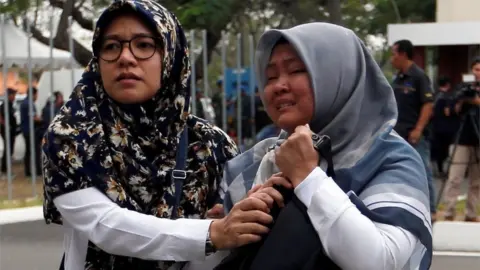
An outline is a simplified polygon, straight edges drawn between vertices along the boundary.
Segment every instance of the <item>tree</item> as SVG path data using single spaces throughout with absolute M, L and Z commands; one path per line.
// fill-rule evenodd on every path
M 369 23 L 364 24 L 363 27 L 368 34 L 384 37 L 387 35 L 387 25 L 393 23 L 404 23 L 427 22 L 431 22 L 435 21 L 436 11 L 436 0 L 426 0 L 417 2 L 414 4 L 408 0 L 371 0 L 370 3 L 373 7 L 368 16 L 369 19 Z M 387 62 L 389 54 L 389 49 L 385 43 L 380 57 L 379 64 L 382 68 Z
M 407 0 L 156 0 L 177 15 L 185 29 L 206 30 L 207 34 L 207 57 L 209 63 L 220 39 L 222 31 L 234 33 L 252 34 L 256 40 L 260 34 L 267 28 L 282 28 L 313 21 L 327 21 L 351 28 L 362 38 L 370 34 L 375 35 L 386 36 L 386 25 L 393 22 L 426 21 L 433 20 L 435 13 L 435 0 L 426 0 L 413 5 Z M 16 19 L 30 9 L 39 8 L 44 2 L 62 10 L 54 42 L 54 47 L 65 50 L 69 50 L 68 27 L 69 16 L 83 28 L 89 30 L 93 30 L 92 9 L 100 9 L 109 4 L 111 0 L 9 0 L 4 4 L 0 6 L 0 12 L 9 14 Z M 90 50 L 84 47 L 78 42 L 74 40 L 74 57 L 81 65 L 86 65 L 92 56 Z M 32 36 L 44 44 L 49 44 L 49 38 L 42 34 L 35 19 L 31 24 Z M 197 79 L 201 79 L 203 66 L 202 61 L 196 61 Z M 26 27 L 25 19 L 22 26 Z

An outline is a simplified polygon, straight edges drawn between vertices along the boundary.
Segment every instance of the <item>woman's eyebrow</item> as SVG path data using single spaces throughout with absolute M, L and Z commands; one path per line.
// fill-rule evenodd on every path
M 125 39 L 125 35 L 115 34 L 104 35 L 104 39 L 109 39 L 120 40 Z M 138 32 L 136 33 L 132 33 L 134 34 L 130 35 L 130 38 L 141 37 L 153 37 L 153 35 L 147 32 Z
M 294 63 L 299 61 L 300 60 L 294 57 L 284 57 L 286 58 L 282 58 L 275 61 L 270 61 L 267 66 L 267 68 L 272 67 L 273 67 L 278 64 L 283 63 L 287 64 Z

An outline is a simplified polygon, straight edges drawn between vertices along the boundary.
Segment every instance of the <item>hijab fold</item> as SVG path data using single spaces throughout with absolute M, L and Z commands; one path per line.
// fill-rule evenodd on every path
M 94 55 L 69 99 L 51 123 L 43 140 L 44 204 L 45 222 L 62 224 L 62 218 L 52 201 L 58 196 L 94 186 L 121 207 L 162 218 L 171 218 L 175 197 L 175 186 L 170 175 L 175 166 L 175 158 L 181 133 L 187 128 L 189 133 L 186 167 L 187 176 L 182 191 L 183 195 L 175 216 L 181 218 L 205 218 L 207 209 L 215 203 L 224 162 L 238 154 L 237 146 L 224 132 L 201 119 L 189 114 L 190 72 L 189 51 L 183 29 L 175 16 L 158 3 L 146 0 L 127 1 L 123 0 L 113 2 L 101 15 L 96 25 L 92 47 Z M 143 104 L 121 105 L 110 98 L 103 87 L 99 70 L 97 45 L 101 40 L 103 32 L 115 16 L 121 16 L 125 12 L 136 15 L 141 21 L 158 31 L 154 34 L 162 40 L 163 47 L 162 56 L 162 86 L 152 100 Z M 110 255 L 97 248 L 93 243 L 89 243 L 85 269 L 166 269 L 172 262 L 155 262 Z

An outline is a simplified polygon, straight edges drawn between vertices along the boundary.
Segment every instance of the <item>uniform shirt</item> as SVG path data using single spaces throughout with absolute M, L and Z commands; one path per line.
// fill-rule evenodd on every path
M 9 101 L 8 102 L 8 106 L 9 122 L 9 126 L 10 124 L 9 130 L 11 133 L 15 133 L 16 131 L 17 126 L 18 126 L 16 117 L 15 116 L 15 109 L 13 105 L 13 102 Z M 5 104 L 4 102 L 1 106 L 0 104 L 0 114 L 5 121 L 5 108 Z M 3 130 L 5 128 L 4 125 L 0 125 L 0 129 L 2 129 Z
M 398 73 L 393 82 L 393 87 L 397 103 L 398 113 L 398 120 L 395 129 L 404 139 L 408 138 L 409 134 L 415 127 L 420 115 L 422 107 L 426 103 L 433 102 L 434 98 L 429 78 L 422 69 L 415 64 L 412 64 L 406 73 Z M 428 128 L 424 128 L 424 135 L 428 136 Z

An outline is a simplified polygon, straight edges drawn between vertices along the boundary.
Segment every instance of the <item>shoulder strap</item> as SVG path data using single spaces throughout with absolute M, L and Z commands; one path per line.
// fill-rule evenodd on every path
M 319 153 L 322 158 L 324 158 L 327 162 L 327 170 L 326 172 L 328 176 L 335 180 L 335 172 L 333 162 L 333 157 L 331 149 L 331 141 L 329 136 L 325 135 L 321 135 L 313 134 L 312 137 L 314 147 Z
M 187 174 L 185 170 L 186 168 L 186 162 L 188 150 L 188 128 L 186 125 L 181 135 L 176 155 L 176 164 L 175 169 L 171 172 L 171 177 L 175 184 L 175 188 L 174 192 L 175 196 L 175 203 L 173 207 L 172 212 L 171 219 L 177 219 L 177 210 L 182 196 L 184 180 L 187 178 Z

